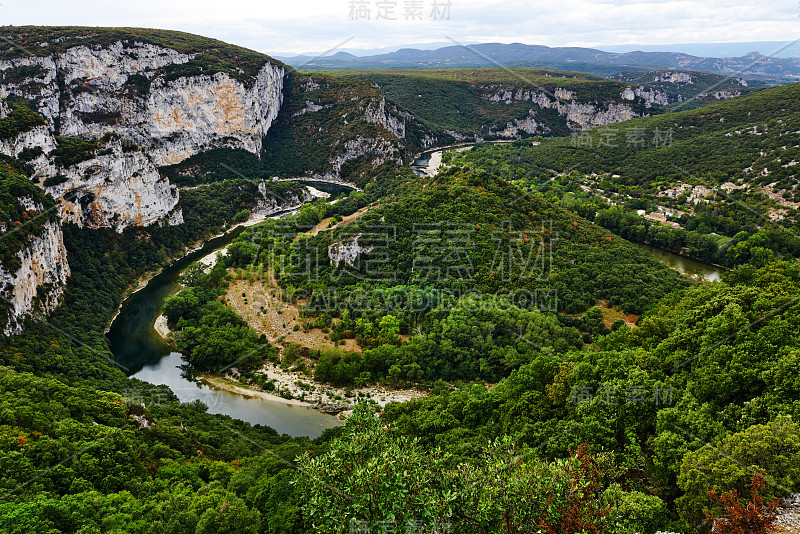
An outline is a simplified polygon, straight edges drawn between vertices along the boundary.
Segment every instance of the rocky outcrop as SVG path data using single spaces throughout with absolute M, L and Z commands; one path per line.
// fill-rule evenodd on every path
M 556 88 L 553 94 L 558 99 L 571 100 L 575 99 L 575 92 L 561 88 Z
M 456 131 L 452 130 L 445 129 L 444 132 L 448 135 L 452 137 L 457 141 L 461 142 L 462 141 L 479 143 L 484 141 L 484 138 L 477 134 L 472 136 L 463 134 Z
M 504 129 L 492 128 L 489 131 L 489 135 L 497 137 L 514 138 L 518 138 L 525 134 L 547 134 L 551 129 L 543 122 L 537 121 L 537 116 L 534 110 L 529 110 L 529 115 L 521 119 L 517 119 L 513 122 L 508 122 Z
M 659 74 L 654 78 L 653 82 L 672 83 L 676 83 L 695 84 L 695 78 L 690 74 L 686 72 L 681 72 L 677 71 L 675 72 L 663 72 Z
M 621 98 L 625 100 L 632 101 L 638 98 L 643 100 L 648 108 L 653 105 L 664 106 L 670 103 L 669 95 L 664 91 L 657 89 L 648 89 L 643 86 L 639 86 L 634 88 L 628 86 L 621 94 Z
M 243 149 L 256 154 L 260 154 L 263 138 L 276 117 L 282 101 L 284 68 L 268 64 L 261 69 L 252 88 L 248 89 L 240 82 L 223 73 L 218 73 L 213 76 L 198 76 L 182 78 L 169 83 L 160 78 L 152 83 L 147 103 L 147 109 L 142 126 L 148 136 L 159 141 L 149 151 L 154 162 L 158 166 L 175 164 L 203 150 L 224 146 Z
M 366 156 L 371 156 L 371 164 L 376 167 L 392 160 L 402 165 L 402 155 L 398 146 L 394 143 L 384 140 L 359 136 L 358 138 L 344 142 L 338 148 L 337 153 L 330 163 L 330 168 L 327 172 L 314 174 L 311 178 L 326 181 L 335 181 L 339 179 L 341 169 L 348 162 Z
M 406 131 L 405 119 L 414 117 L 409 114 L 402 114 L 395 109 L 390 110 L 387 106 L 385 98 L 383 98 L 378 101 L 374 101 L 367 106 L 364 117 L 367 122 L 379 125 L 399 139 L 405 139 Z
M 800 493 L 796 493 L 780 500 L 780 505 L 776 510 L 777 517 L 772 532 L 784 534 L 796 534 L 800 533 Z
M 432 147 L 436 142 L 437 144 L 438 140 L 436 137 L 426 133 L 427 134 L 424 134 L 421 140 L 422 147 L 426 149 Z
M 561 88 L 556 88 L 552 95 L 541 91 L 526 89 L 516 89 L 500 88 L 496 86 L 487 86 L 484 90 L 483 98 L 491 102 L 503 102 L 507 103 L 529 101 L 544 109 L 552 109 L 565 118 L 570 129 L 577 131 L 610 124 L 630 119 L 639 116 L 629 104 L 612 102 L 602 104 L 595 102 L 582 102 L 576 101 L 574 92 Z
M 175 164 L 205 150 L 222 147 L 240 148 L 260 155 L 264 136 L 275 119 L 282 104 L 285 67 L 266 60 L 256 75 L 245 81 L 226 72 L 208 73 L 183 67 L 197 56 L 150 44 L 126 40 L 103 46 L 75 46 L 57 54 L 0 61 L 0 99 L 12 94 L 34 101 L 38 110 L 47 120 L 47 124 L 0 143 L 0 152 L 16 156 L 25 148 L 41 147 L 43 152 L 30 162 L 40 183 L 51 177 L 47 190 L 64 201 L 63 220 L 94 227 L 110 227 L 120 231 L 131 225 L 146 225 L 165 220 L 172 224 L 181 222 L 177 190 L 159 176 L 157 167 Z M 59 167 L 48 154 L 57 146 L 55 135 L 97 140 L 109 132 L 118 136 L 129 146 L 139 146 L 141 150 L 130 151 L 114 145 L 109 153 L 66 168 Z
M 253 210 L 254 215 L 266 217 L 284 211 L 297 208 L 309 201 L 313 200 L 313 195 L 304 188 L 301 195 L 290 193 L 279 196 L 268 192 L 266 186 L 266 182 L 262 181 L 258 185 L 259 196 L 257 200 L 255 208 Z
M 358 233 L 349 241 L 344 241 L 332 243 L 328 248 L 328 256 L 331 262 L 338 267 L 341 262 L 350 267 L 354 267 L 360 255 L 371 252 L 374 248 L 370 246 L 364 247 L 359 245 L 358 241 L 362 234 Z
M 67 255 L 60 226 L 54 221 L 47 221 L 41 234 L 32 237 L 27 246 L 17 253 L 20 267 L 12 271 L 0 264 L 0 292 L 2 299 L 0 303 L 7 312 L 6 324 L 0 325 L 6 335 L 21 333 L 24 317 L 33 314 L 45 315 L 57 307 L 61 299 L 67 279 L 70 275 L 70 269 L 67 260 Z M 30 203 L 34 209 L 41 210 L 41 206 L 36 206 Z M 4 233 L 6 228 L 0 228 Z
M 40 125 L 21 132 L 12 137 L 4 139 L 0 139 L 0 153 L 8 155 L 16 158 L 20 156 L 23 150 L 35 150 L 39 153 L 29 162 L 34 168 L 45 168 L 52 173 L 54 170 L 47 156 L 56 146 L 55 140 L 50 129 L 45 125 Z M 4 100 L 0 100 L 0 119 L 4 119 L 9 115 L 11 110 Z
M 716 100 L 721 100 L 738 97 L 742 95 L 742 91 L 721 90 L 723 91 L 719 91 L 709 94 Z M 702 93 L 697 96 L 700 97 L 708 96 L 708 93 Z
M 110 228 L 120 231 L 129 226 L 147 226 L 165 219 L 171 224 L 178 224 L 184 221 L 178 205 L 178 190 L 159 174 L 151 159 L 141 150 L 125 151 L 120 141 L 112 141 L 104 152 L 108 152 L 64 169 L 58 169 L 65 181 L 56 185 L 45 187 L 46 191 L 62 201 L 61 212 L 62 220 L 94 228 Z
M 330 105 L 326 106 L 318 105 L 311 101 L 306 101 L 306 107 L 301 109 L 293 114 L 292 117 L 298 117 L 303 115 L 306 113 L 313 113 L 325 109 L 326 107 L 330 107 Z

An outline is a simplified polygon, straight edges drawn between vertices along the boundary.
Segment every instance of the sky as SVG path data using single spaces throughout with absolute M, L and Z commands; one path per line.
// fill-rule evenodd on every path
M 180 30 L 215 38 L 274 55 L 287 55 L 343 49 L 370 49 L 416 43 L 465 43 L 492 42 L 595 47 L 633 43 L 644 44 L 735 42 L 748 41 L 794 41 L 800 38 L 800 3 L 796 0 L 602 0 L 598 1 L 582 0 L 277 0 L 131 0 L 125 1 L 1 0 L 0 20 L 3 25 L 133 26 Z

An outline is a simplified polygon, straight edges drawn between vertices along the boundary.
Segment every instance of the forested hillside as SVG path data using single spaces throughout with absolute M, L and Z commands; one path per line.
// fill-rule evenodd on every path
M 694 176 L 716 185 L 729 181 L 751 184 L 769 184 L 775 182 L 778 189 L 793 192 L 797 183 L 793 161 L 800 159 L 798 143 L 800 92 L 800 84 L 793 84 L 722 102 L 694 110 L 637 119 L 581 133 L 569 138 L 549 140 L 538 147 L 527 149 L 524 154 L 529 162 L 542 170 L 577 170 L 583 173 L 605 173 L 621 175 L 621 184 L 628 185 L 676 182 Z
M 485 139 L 526 136 L 536 134 L 559 136 L 568 135 L 571 131 L 614 122 L 650 113 L 648 100 L 634 95 L 627 99 L 622 96 L 628 84 L 584 73 L 537 69 L 491 69 L 403 70 L 379 71 L 330 71 L 333 75 L 359 78 L 373 81 L 395 102 L 411 112 L 444 139 L 480 138 Z
M 764 88 L 766 84 L 753 80 L 747 81 L 739 77 L 701 72 L 667 70 L 625 71 L 613 74 L 610 78 L 637 85 L 649 91 L 661 91 L 666 98 L 662 102 L 666 111 L 678 111 L 692 109 L 723 100 L 749 94 Z
M 770 532 L 774 500 L 800 491 L 800 282 L 796 164 L 800 159 L 800 84 L 771 89 L 672 114 L 632 89 L 651 72 L 617 82 L 576 73 L 463 69 L 417 72 L 298 73 L 261 54 L 179 32 L 131 29 L 5 27 L 0 30 L 0 83 L 9 99 L 0 101 L 0 391 L 0 532 L 12 534 L 277 534 L 373 532 L 583 534 Z M 211 378 L 254 400 L 301 403 L 310 392 L 339 388 L 354 408 L 340 415 L 347 422 L 313 440 L 218 414 L 200 402 L 181 403 L 176 390 L 138 380 L 114 355 L 106 331 L 127 293 L 204 241 L 250 221 L 215 259 L 174 270 L 174 293 L 148 302 L 170 332 L 161 335 L 187 383 Z M 417 176 L 406 164 L 413 153 L 462 137 L 522 139 L 447 153 L 436 176 Z M 635 243 L 648 244 L 717 265 L 720 281 L 696 280 L 668 267 Z M 346 181 L 359 187 L 326 199 L 300 182 L 271 180 L 275 175 Z M 256 289 L 272 299 L 249 316 L 234 306 Z M 299 399 L 277 389 L 275 372 L 303 391 Z M 280 336 L 266 336 L 267 311 L 282 325 Z M 303 332 L 311 342 L 293 342 L 286 335 Z M 382 398 L 402 390 L 407 402 Z M 218 95 L 239 95 L 220 104 Z
M 522 187 L 563 202 L 565 206 L 629 240 L 654 245 L 706 261 L 730 266 L 742 263 L 763 264 L 776 258 L 800 258 L 800 240 L 796 233 L 800 195 L 795 164 L 800 158 L 800 124 L 797 120 L 799 85 L 791 85 L 684 112 L 634 120 L 559 140 L 546 140 L 536 146 L 521 142 L 512 145 L 475 147 L 467 152 L 445 155 L 446 164 L 474 166 L 499 175 Z
M 395 385 L 449 380 L 499 380 L 521 365 L 545 355 L 583 348 L 599 335 L 609 331 L 596 312 L 582 314 L 601 301 L 637 316 L 667 294 L 692 284 L 630 243 L 486 173 L 454 169 L 426 183 L 396 191 L 355 222 L 311 236 L 304 235 L 302 223 L 314 224 L 337 212 L 323 205 L 302 211 L 297 220 L 270 222 L 242 234 L 228 249 L 229 265 L 259 273 L 273 272 L 290 302 L 303 301 L 303 313 L 330 329 L 333 342 L 354 337 L 364 354 L 334 351 L 309 362 L 317 380 L 343 386 L 388 380 Z M 212 323 L 216 294 L 198 299 L 200 288 L 188 288 L 168 307 L 171 323 L 191 327 Z M 190 355 L 205 350 L 197 330 L 183 331 L 178 339 Z M 215 360 L 198 363 L 201 368 L 220 363 Z

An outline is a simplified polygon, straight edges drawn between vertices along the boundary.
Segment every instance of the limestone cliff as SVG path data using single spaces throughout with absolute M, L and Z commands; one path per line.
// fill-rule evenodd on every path
M 391 109 L 392 113 L 387 108 L 387 104 L 385 98 L 381 98 L 380 100 L 371 102 L 366 108 L 364 117 L 367 122 L 380 125 L 386 130 L 399 139 L 405 139 L 406 135 L 405 127 L 407 119 L 413 119 L 413 115 L 399 112 L 397 109 Z
M 557 87 L 552 93 L 534 89 L 506 88 L 493 85 L 483 88 L 483 98 L 491 102 L 499 103 L 532 102 L 542 109 L 554 110 L 566 119 L 568 127 L 575 132 L 630 119 L 641 115 L 628 103 L 609 101 L 603 102 L 578 101 L 574 92 L 566 89 Z M 505 130 L 493 131 L 493 135 L 505 137 L 516 137 L 521 130 L 527 133 L 546 134 L 548 130 L 542 121 L 536 121 L 537 113 L 531 109 L 529 116 L 509 124 Z M 634 99 L 640 98 L 634 95 Z
M 4 312 L 0 327 L 5 335 L 21 332 L 24 318 L 29 315 L 46 315 L 57 307 L 61 299 L 70 270 L 60 225 L 54 220 L 46 220 L 38 231 L 30 234 L 26 244 L 17 251 L 12 258 L 0 263 L 0 308 Z M 26 213 L 41 214 L 37 217 L 47 217 L 43 212 L 43 206 L 29 197 L 19 199 Z M 0 224 L 0 233 L 6 234 L 14 225 Z
M 165 219 L 175 224 L 181 221 L 178 191 L 159 175 L 158 167 L 178 163 L 205 150 L 221 147 L 240 148 L 259 155 L 264 137 L 282 105 L 284 67 L 264 56 L 257 73 L 249 78 L 226 72 L 210 72 L 194 64 L 201 52 L 183 53 L 170 48 L 122 38 L 112 43 L 74 46 L 35 57 L 22 57 L 0 61 L 0 99 L 12 96 L 32 101 L 47 123 L 0 143 L 0 152 L 17 157 L 23 149 L 41 147 L 41 153 L 27 163 L 35 170 L 34 178 L 46 186 L 47 191 L 64 201 L 63 220 L 93 227 L 110 227 L 120 231 L 131 225 L 148 225 Z M 80 163 L 60 161 L 51 154 L 58 146 L 58 136 L 97 140 L 110 133 L 122 140 Z
M 664 106 L 670 103 L 669 95 L 664 91 L 655 88 L 649 89 L 643 86 L 639 86 L 637 87 L 626 87 L 620 96 L 625 100 L 631 101 L 640 98 L 644 100 L 647 107 L 651 107 L 653 105 Z
M 313 200 L 312 195 L 305 187 L 300 194 L 290 193 L 279 195 L 274 194 L 267 191 L 266 182 L 260 181 L 258 184 L 258 196 L 255 208 L 251 211 L 255 215 L 264 217 L 271 216 L 283 211 L 295 209 L 299 207 L 306 202 Z
M 328 256 L 332 264 L 338 267 L 340 263 L 344 263 L 346 266 L 355 267 L 359 257 L 363 254 L 371 252 L 374 248 L 370 246 L 366 247 L 359 245 L 358 241 L 363 234 L 360 233 L 353 236 L 352 240 L 332 243 L 328 248 Z
M 630 71 L 617 73 L 611 77 L 631 84 L 622 91 L 621 95 L 622 99 L 631 102 L 637 99 L 644 100 L 646 107 L 658 106 L 662 107 L 692 101 L 694 107 L 723 99 L 738 97 L 747 92 L 753 92 L 748 87 L 746 81 L 740 78 L 697 72 L 661 70 L 657 71 Z M 687 104 L 681 104 L 680 108 L 687 108 Z
M 308 76 L 292 72 L 286 90 L 287 100 L 274 131 L 282 133 L 273 138 L 267 137 L 267 151 L 279 144 L 285 144 L 285 153 L 279 158 L 268 158 L 269 172 L 286 176 L 304 175 L 317 180 L 330 181 L 346 180 L 352 183 L 353 170 L 375 167 L 388 162 L 402 163 L 403 159 L 438 143 L 437 137 L 412 114 L 400 108 L 388 100 L 377 84 L 368 81 L 321 75 Z M 305 167 L 286 164 L 301 158 Z
M 178 224 L 183 221 L 178 202 L 178 190 L 160 175 L 152 160 L 141 150 L 125 151 L 120 141 L 111 141 L 99 155 L 65 168 L 58 167 L 60 180 L 64 181 L 51 186 L 45 186 L 46 191 L 62 201 L 62 220 L 95 228 L 106 227 L 120 231 L 129 225 L 146 226 L 167 219 L 170 224 Z
M 488 131 L 491 136 L 504 137 L 510 138 L 519 137 L 523 134 L 546 134 L 550 132 L 550 128 L 542 121 L 538 120 L 535 110 L 529 110 L 528 116 L 521 119 L 516 119 L 512 122 L 508 122 L 503 129 L 496 128 L 492 128 Z

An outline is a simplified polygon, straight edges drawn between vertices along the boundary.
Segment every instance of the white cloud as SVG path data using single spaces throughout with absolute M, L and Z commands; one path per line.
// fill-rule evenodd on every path
M 793 40 L 800 37 L 800 11 L 796 0 L 606 0 L 602 1 L 580 0 L 450 0 L 450 20 L 430 20 L 432 4 L 447 0 L 419 0 L 424 8 L 423 20 L 404 20 L 404 10 L 407 0 L 365 0 L 371 8 L 371 20 L 349 20 L 351 0 L 309 0 L 277 1 L 227 0 L 223 2 L 203 0 L 138 0 L 130 2 L 97 1 L 60 2 L 49 0 L 4 0 L 0 8 L 0 19 L 4 24 L 138 26 L 181 30 L 213 37 L 273 54 L 326 50 L 352 36 L 349 48 L 368 48 L 445 40 L 445 34 L 464 42 L 519 42 L 552 46 L 596 46 L 626 43 L 726 42 L 768 40 Z M 395 5 L 395 21 L 375 20 L 380 1 Z

